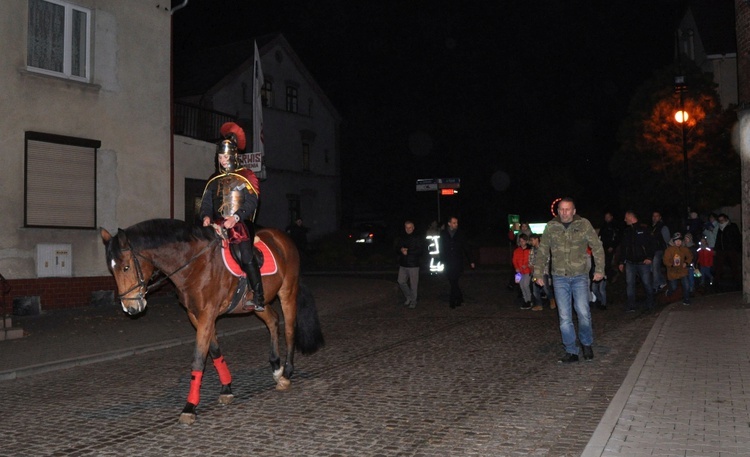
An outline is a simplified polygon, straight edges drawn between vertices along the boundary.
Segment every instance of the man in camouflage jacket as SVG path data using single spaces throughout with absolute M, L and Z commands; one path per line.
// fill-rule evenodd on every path
M 575 308 L 579 323 L 578 338 L 583 348 L 584 359 L 588 361 L 593 360 L 593 334 L 589 303 L 589 268 L 587 260 L 587 248 L 591 248 L 595 266 L 594 281 L 601 281 L 604 276 L 604 250 L 596 232 L 588 220 L 576 215 L 575 205 L 573 199 L 565 198 L 558 203 L 558 216 L 548 223 L 543 233 L 539 247 L 534 260 L 534 269 L 541 268 L 550 260 L 554 292 L 557 303 L 562 338 L 566 354 L 559 362 L 566 363 L 578 361 L 579 350 L 576 341 L 576 334 L 571 310 Z M 537 284 L 543 285 L 542 279 L 537 278 Z

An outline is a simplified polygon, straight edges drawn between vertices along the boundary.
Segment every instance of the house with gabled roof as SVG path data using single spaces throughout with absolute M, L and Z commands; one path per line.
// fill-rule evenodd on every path
M 340 221 L 340 115 L 282 34 L 274 34 L 222 46 L 176 53 L 174 72 L 175 127 L 175 218 L 194 219 L 207 176 L 214 170 L 214 144 L 218 139 L 218 125 L 227 120 L 234 120 L 244 128 L 251 144 L 254 43 L 258 46 L 264 80 L 262 91 L 263 104 L 264 174 L 261 184 L 261 201 L 256 220 L 259 225 L 284 228 L 298 217 L 303 218 L 312 238 L 338 230 Z
M 680 22 L 677 32 L 677 52 L 693 61 L 705 72 L 712 73 L 722 105 L 725 109 L 731 106 L 736 106 L 738 102 L 737 53 L 737 43 L 735 23 L 735 6 L 733 0 L 693 0 L 690 4 Z

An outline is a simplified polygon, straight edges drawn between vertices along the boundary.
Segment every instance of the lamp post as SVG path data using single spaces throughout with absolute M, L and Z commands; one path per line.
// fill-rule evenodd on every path
M 689 174 L 688 152 L 686 134 L 686 125 L 689 117 L 687 112 L 684 107 L 684 95 L 687 89 L 684 75 L 675 76 L 675 91 L 679 93 L 680 101 L 680 109 L 676 112 L 675 117 L 676 122 L 680 124 L 681 128 L 684 171 L 684 187 L 685 208 L 688 214 L 690 211 L 690 195 L 689 191 L 690 187 Z
M 675 119 L 681 126 L 682 144 L 684 168 L 685 202 L 685 206 L 688 214 L 690 210 L 690 199 L 689 190 L 690 186 L 689 177 L 689 172 L 688 151 L 686 137 L 686 126 L 689 116 L 687 112 L 684 108 L 676 112 Z

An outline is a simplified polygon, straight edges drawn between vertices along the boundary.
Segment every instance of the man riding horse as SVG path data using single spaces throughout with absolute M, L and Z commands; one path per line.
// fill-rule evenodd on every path
M 203 226 L 217 225 L 226 229 L 230 245 L 242 268 L 246 275 L 253 292 L 253 302 L 247 302 L 244 306 L 245 310 L 252 307 L 259 312 L 264 311 L 264 295 L 259 263 L 253 252 L 253 242 L 255 235 L 254 219 L 259 199 L 259 185 L 257 176 L 250 170 L 240 166 L 238 160 L 238 150 L 244 150 L 246 142 L 243 129 L 232 121 L 221 126 L 221 133 L 224 139 L 218 144 L 216 152 L 219 170 L 210 177 L 203 193 L 200 211 Z

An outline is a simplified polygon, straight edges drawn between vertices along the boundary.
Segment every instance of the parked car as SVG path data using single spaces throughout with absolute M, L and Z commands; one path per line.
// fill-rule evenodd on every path
M 353 242 L 359 244 L 371 244 L 386 242 L 386 228 L 382 225 L 371 223 L 361 223 L 355 225 L 348 233 L 348 239 Z

